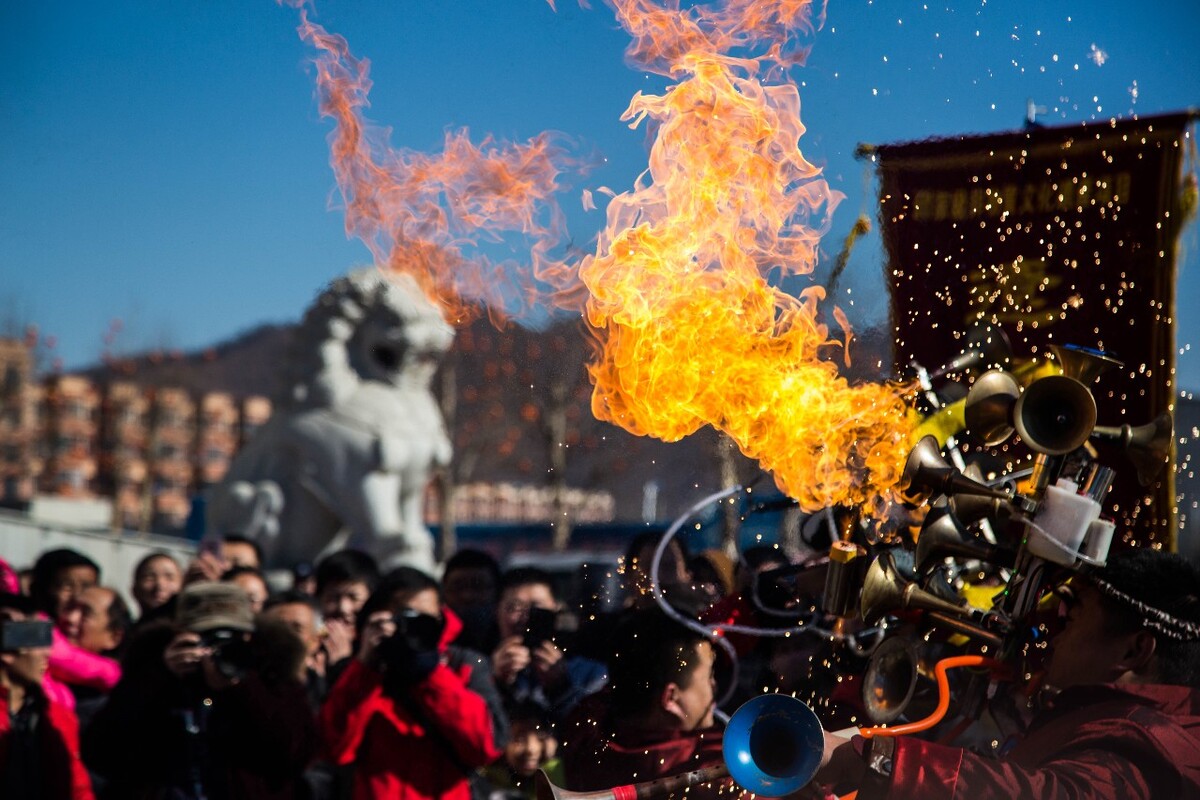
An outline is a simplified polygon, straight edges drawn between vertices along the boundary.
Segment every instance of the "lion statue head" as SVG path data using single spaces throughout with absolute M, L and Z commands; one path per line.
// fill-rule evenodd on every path
M 294 408 L 337 407 L 364 382 L 376 382 L 404 389 L 427 389 L 440 360 L 453 341 L 454 333 L 439 309 L 423 293 L 413 278 L 405 274 L 387 275 L 373 267 L 365 267 L 333 281 L 310 306 L 296 332 L 284 406 Z

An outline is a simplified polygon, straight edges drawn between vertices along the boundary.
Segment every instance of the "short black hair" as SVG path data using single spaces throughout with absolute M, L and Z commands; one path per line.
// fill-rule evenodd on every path
M 0 592 L 0 610 L 10 610 L 15 611 L 24 616 L 31 616 L 38 611 L 31 597 L 23 595 L 6 592 Z
M 480 569 L 489 572 L 492 576 L 494 581 L 499 584 L 501 573 L 500 563 L 490 554 L 482 550 L 466 548 L 458 551 L 447 560 L 443 572 L 443 583 L 448 575 L 457 570 L 464 569 Z
M 240 534 L 234 534 L 226 534 L 221 537 L 224 543 L 235 544 L 245 544 L 250 546 L 253 550 L 255 554 L 257 562 L 261 567 L 264 563 L 264 557 L 262 547 L 257 541 Z
M 249 566 L 241 565 L 232 567 L 224 572 L 220 577 L 220 582 L 228 582 L 242 575 L 252 575 L 257 577 L 262 580 L 265 585 L 269 586 L 265 575 L 261 569 Z
M 638 714 L 652 708 L 668 684 L 675 683 L 684 689 L 689 685 L 692 671 L 698 662 L 700 643 L 710 641 L 707 637 L 672 619 L 657 608 L 632 613 L 615 631 L 611 642 L 608 669 L 613 711 L 619 714 Z
M 112 592 L 112 599 L 108 611 L 109 624 L 107 629 L 111 632 L 119 635 L 122 646 L 125 638 L 133 626 L 133 618 L 130 608 L 120 593 L 110 587 L 102 587 Z M 120 644 L 117 649 L 121 649 Z
M 34 564 L 30 587 L 30 595 L 39 610 L 52 615 L 55 611 L 52 594 L 55 577 L 63 570 L 76 567 L 91 567 L 95 572 L 99 581 L 101 570 L 96 562 L 79 552 L 68 548 L 61 548 L 44 552 Z
M 555 601 L 559 601 L 558 592 L 553 575 L 547 571 L 537 567 L 528 566 L 513 568 L 505 572 L 501 578 L 498 593 L 503 594 L 506 590 L 529 585 L 546 585 Z
M 308 607 L 319 617 L 321 613 L 320 603 L 313 597 L 305 592 L 294 589 L 290 589 L 270 595 L 264 604 L 264 612 L 279 606 L 293 604 L 304 605 Z
M 1106 566 L 1092 575 L 1092 582 L 1100 589 L 1108 630 L 1118 633 L 1147 629 L 1155 635 L 1158 679 L 1162 683 L 1200 688 L 1200 568 L 1180 555 L 1149 548 L 1137 548 L 1110 555 Z
M 335 583 L 352 582 L 360 582 L 365 584 L 370 592 L 374 592 L 380 581 L 380 572 L 375 559 L 362 551 L 347 549 L 330 554 L 317 564 L 315 573 L 316 583 L 316 591 L 318 598 L 327 587 Z

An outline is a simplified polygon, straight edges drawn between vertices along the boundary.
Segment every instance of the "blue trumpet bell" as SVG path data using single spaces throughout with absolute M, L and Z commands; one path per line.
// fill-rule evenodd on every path
M 792 793 L 808 783 L 819 768 L 824 750 L 824 736 L 822 727 L 814 712 L 804 703 L 790 696 L 778 694 L 766 694 L 754 698 L 739 707 L 727 724 L 723 740 L 723 756 L 730 776 L 743 789 L 765 797 L 778 797 Z

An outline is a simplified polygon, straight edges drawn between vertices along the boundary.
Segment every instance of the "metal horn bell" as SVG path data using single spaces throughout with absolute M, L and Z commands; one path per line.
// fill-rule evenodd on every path
M 1004 371 L 994 370 L 985 373 L 977 378 L 967 395 L 964 406 L 964 415 L 966 428 L 971 437 L 987 447 L 999 446 L 1013 434 L 1013 410 L 1021 394 L 1020 387 L 1013 376 Z
M 1010 341 L 1003 329 L 989 325 L 975 325 L 966 335 L 966 346 L 962 353 L 944 366 L 930 374 L 931 379 L 951 373 L 968 370 L 984 365 L 1006 363 L 1012 359 L 1012 350 Z
M 1099 350 L 1072 345 L 1050 345 L 1049 350 L 1062 369 L 1064 375 L 1089 386 L 1102 374 L 1112 368 L 1123 366 L 1123 362 Z
M 914 504 L 921 504 L 933 494 L 971 494 L 1008 499 L 1010 495 L 1005 491 L 997 490 L 966 477 L 942 457 L 936 437 L 930 435 L 922 438 L 909 454 L 901 477 L 900 488 L 906 500 Z
M 916 546 L 915 565 L 918 572 L 923 573 L 941 559 L 949 557 L 992 561 L 995 554 L 995 549 L 982 542 L 976 541 L 948 509 L 941 508 L 932 510 L 926 519 L 919 533 Z
M 1034 451 L 1052 456 L 1064 455 L 1077 449 L 1088 439 L 1096 423 L 1097 410 L 1094 398 L 1085 384 L 1065 375 L 1053 375 L 1036 380 L 1024 389 L 1014 408 L 1014 424 L 1023 441 Z
M 860 598 L 860 607 L 863 620 L 868 624 L 874 624 L 891 612 L 900 610 L 917 609 L 940 612 L 958 617 L 970 616 L 970 609 L 940 598 L 922 589 L 915 583 L 906 581 L 898 574 L 890 557 L 885 554 L 876 558 L 867 571 Z
M 1151 422 L 1143 425 L 1134 427 L 1127 424 L 1119 426 L 1096 426 L 1093 430 L 1091 436 L 1096 439 L 1113 442 L 1122 448 L 1134 465 L 1139 482 L 1143 486 L 1148 486 L 1167 463 L 1170 451 L 1173 424 L 1171 414 L 1164 413 Z
M 862 695 L 867 716 L 877 725 L 889 724 L 910 710 L 922 684 L 926 690 L 931 682 L 922 678 L 920 669 L 921 661 L 917 644 L 907 637 L 896 635 L 884 640 L 872 654 L 863 678 Z M 911 709 L 911 716 L 922 717 L 931 712 L 936 701 L 930 703 L 927 690 L 918 701 L 921 707 Z

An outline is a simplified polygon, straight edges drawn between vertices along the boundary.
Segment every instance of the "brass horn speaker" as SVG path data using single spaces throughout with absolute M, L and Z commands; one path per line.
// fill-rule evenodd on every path
M 916 544 L 915 565 L 918 572 L 923 573 L 936 562 L 947 557 L 957 557 L 992 562 L 996 549 L 982 542 L 976 541 L 948 509 L 942 508 L 930 512 L 920 530 Z
M 1061 367 L 1064 375 L 1080 382 L 1086 387 L 1091 385 L 1102 374 L 1111 368 L 1123 366 L 1123 362 L 1099 350 L 1072 345 L 1051 345 L 1049 349 Z
M 1014 408 L 1014 424 L 1023 441 L 1034 451 L 1053 456 L 1064 455 L 1075 450 L 1087 440 L 1095 425 L 1097 413 L 1094 397 L 1084 383 L 1065 375 L 1053 375 L 1036 380 L 1024 389 Z
M 1169 458 L 1173 423 L 1170 413 L 1164 413 L 1151 422 L 1143 425 L 1134 427 L 1127 424 L 1118 427 L 1096 426 L 1091 433 L 1092 437 L 1100 440 L 1113 442 L 1122 447 L 1135 467 L 1139 482 L 1143 486 L 1149 485 L 1161 470 Z
M 1000 445 L 1010 437 L 1014 431 L 1013 420 L 1013 409 L 1022 392 L 1015 378 L 1005 371 L 992 370 L 978 377 L 968 393 L 964 406 L 964 414 L 966 429 L 973 439 L 988 447 Z
M 989 325 L 975 325 L 966 335 L 966 346 L 961 354 L 939 369 L 929 375 L 932 379 L 951 373 L 971 369 L 983 365 L 1005 363 L 1011 360 L 1013 354 L 1010 341 L 1003 329 Z
M 901 476 L 900 487 L 905 499 L 914 504 L 921 504 L 933 494 L 971 494 L 1008 499 L 1010 495 L 1006 492 L 989 487 L 965 476 L 942 457 L 936 437 L 930 435 L 922 438 L 910 453 Z
M 957 494 L 949 497 L 947 507 L 957 520 L 965 526 L 977 521 L 987 518 L 997 527 L 1004 527 L 1012 516 L 1013 509 L 1011 505 L 1003 499 L 964 494 Z
M 722 742 L 722 754 L 725 763 L 655 780 L 590 791 L 572 791 L 554 785 L 542 770 L 535 777 L 536 800 L 649 800 L 687 791 L 690 787 L 731 777 L 743 789 L 765 797 L 779 797 L 797 791 L 809 782 L 820 766 L 824 748 L 824 733 L 818 718 L 806 704 L 788 695 L 766 694 L 751 699 L 738 708 L 727 723 Z
M 885 553 L 875 559 L 867 571 L 860 597 L 861 616 L 867 624 L 874 624 L 892 611 L 912 609 L 935 611 L 954 616 L 970 616 L 970 610 L 962 606 L 940 598 L 922 589 L 915 583 L 905 581 L 897 572 L 890 556 Z
M 923 717 L 932 712 L 936 702 L 936 693 L 931 701 L 930 692 L 932 681 L 922 678 L 920 653 L 917 644 L 908 637 L 895 635 L 884 640 L 872 654 L 863 678 L 862 695 L 867 716 L 877 725 L 889 724 L 910 710 L 910 716 Z

